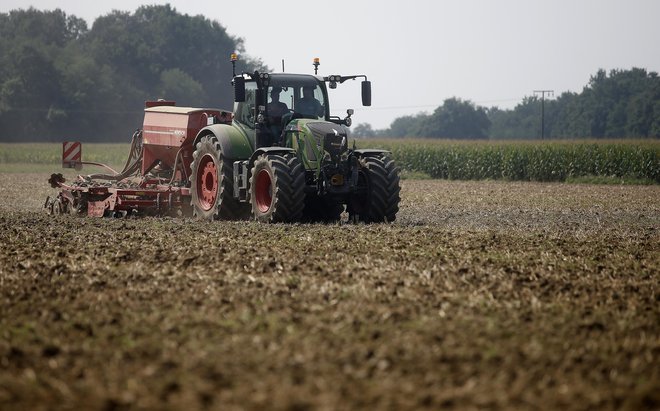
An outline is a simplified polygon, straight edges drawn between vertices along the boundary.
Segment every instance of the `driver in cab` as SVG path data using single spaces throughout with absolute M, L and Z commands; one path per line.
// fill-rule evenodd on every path
M 268 104 L 268 109 L 269 127 L 274 143 L 279 138 L 283 128 L 282 121 L 283 116 L 290 112 L 289 108 L 285 103 L 280 101 L 280 94 L 282 90 L 280 87 L 272 87 L 270 94 L 270 101 Z
M 285 114 L 289 112 L 288 106 L 283 102 L 280 101 L 280 94 L 282 90 L 280 87 L 273 87 L 270 94 L 271 100 L 268 105 L 268 111 L 270 119 L 272 124 L 280 124 L 282 117 Z
M 308 118 L 318 118 L 324 115 L 324 110 L 321 104 L 314 96 L 314 86 L 303 86 L 303 96 L 298 102 L 296 106 L 296 111 Z

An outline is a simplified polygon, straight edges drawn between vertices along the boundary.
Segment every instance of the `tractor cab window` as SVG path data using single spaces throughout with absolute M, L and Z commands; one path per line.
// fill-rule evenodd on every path
M 255 82 L 246 82 L 245 86 L 246 88 L 246 98 L 244 102 L 236 103 L 237 105 L 235 110 L 236 116 L 236 120 L 246 126 L 251 128 L 255 128 L 255 112 L 256 94 L 257 86 Z
M 310 84 L 305 84 L 300 86 L 294 87 L 294 112 L 301 114 L 305 118 L 319 119 L 324 117 L 325 111 L 325 101 L 323 93 L 321 89 L 318 85 Z
M 293 88 L 289 87 L 272 86 L 268 88 L 268 102 L 267 100 L 268 113 L 271 118 L 279 121 L 283 116 L 289 112 L 289 108 L 293 106 Z

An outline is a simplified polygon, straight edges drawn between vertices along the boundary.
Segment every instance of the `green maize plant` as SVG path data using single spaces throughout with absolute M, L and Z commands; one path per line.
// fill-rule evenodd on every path
M 627 178 L 649 180 L 660 184 L 660 142 L 651 140 L 561 141 L 542 142 L 534 141 L 515 142 L 505 141 L 470 141 L 411 139 L 366 139 L 355 142 L 360 148 L 383 147 L 391 151 L 394 158 L 403 170 L 410 172 L 424 173 L 433 178 L 469 180 L 490 179 L 499 179 L 517 181 L 565 181 L 570 178 L 585 177 L 606 177 Z

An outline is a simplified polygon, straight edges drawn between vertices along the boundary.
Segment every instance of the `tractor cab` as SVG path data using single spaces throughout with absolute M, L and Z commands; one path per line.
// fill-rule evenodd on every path
M 330 115 L 329 99 L 326 84 L 332 89 L 347 80 L 362 77 L 362 104 L 368 107 L 371 103 L 371 85 L 364 75 L 341 76 L 335 75 L 324 77 L 317 75 L 319 61 L 314 59 L 315 75 L 279 73 L 246 73 L 239 75 L 234 74 L 233 78 L 235 102 L 235 120 L 254 143 L 254 148 L 287 145 L 286 132 L 295 120 L 304 119 L 333 123 L 337 125 L 351 127 L 353 110 L 349 109 L 345 118 Z M 232 63 L 236 64 L 233 55 Z M 300 125 L 308 122 L 304 121 Z
M 325 120 L 330 117 L 326 87 L 322 79 L 312 75 L 255 73 L 246 78 L 236 77 L 242 79 L 241 90 L 237 92 L 237 96 L 244 94 L 244 98 L 237 99 L 234 110 L 236 114 L 235 119 L 248 134 L 254 134 L 259 146 L 280 145 L 283 131 L 292 120 L 303 118 L 317 120 Z

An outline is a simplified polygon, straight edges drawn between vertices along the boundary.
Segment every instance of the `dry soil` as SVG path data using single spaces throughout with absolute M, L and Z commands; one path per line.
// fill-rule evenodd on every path
M 603 186 L 496 182 L 402 181 L 402 207 L 395 224 L 359 225 L 264 225 L 251 222 L 204 222 L 168 218 L 98 219 L 46 215 L 40 207 L 50 190 L 44 174 L 2 174 L 0 186 L 0 410 L 212 409 L 216 410 L 595 409 L 656 409 L 660 408 L 660 186 Z

